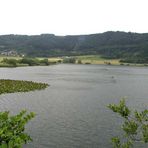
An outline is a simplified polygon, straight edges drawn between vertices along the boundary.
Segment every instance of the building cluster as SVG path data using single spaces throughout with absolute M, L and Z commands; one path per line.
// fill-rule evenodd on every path
M 8 51 L 4 51 L 0 52 L 0 55 L 7 56 L 19 56 L 17 52 L 15 50 L 12 50 Z

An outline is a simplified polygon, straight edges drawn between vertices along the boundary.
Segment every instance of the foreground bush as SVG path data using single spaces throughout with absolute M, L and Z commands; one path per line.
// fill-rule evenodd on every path
M 148 109 L 146 109 L 140 112 L 140 111 L 135 110 L 134 112 L 126 106 L 125 101 L 126 100 L 122 99 L 119 104 L 110 104 L 108 107 L 114 112 L 120 115 L 124 120 L 124 122 L 122 126 L 122 130 L 123 130 L 125 134 L 124 137 L 125 139 L 122 140 L 118 137 L 111 138 L 113 139 L 112 140 L 114 148 L 129 148 L 133 147 L 134 142 L 139 142 L 148 143 Z
M 28 113 L 24 110 L 17 115 L 11 116 L 10 117 L 9 112 L 0 112 L 0 148 L 22 148 L 23 145 L 32 140 L 30 136 L 24 132 L 25 128 L 25 125 L 36 115 L 32 112 Z

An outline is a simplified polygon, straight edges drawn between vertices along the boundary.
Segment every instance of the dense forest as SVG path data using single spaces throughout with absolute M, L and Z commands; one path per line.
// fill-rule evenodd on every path
M 1 35 L 0 38 L 0 51 L 1 53 L 5 51 L 10 51 L 14 50 L 15 51 L 19 54 L 23 54 L 27 56 L 37 57 L 37 56 L 41 57 L 60 56 L 68 55 L 66 56 L 73 55 L 82 55 L 95 54 L 99 54 L 106 58 L 119 58 L 123 60 L 124 61 L 140 63 L 147 63 L 148 61 L 148 33 L 143 33 L 143 34 L 127 32 L 121 32 L 117 31 L 117 32 L 110 31 L 105 33 L 86 35 L 64 36 L 56 36 L 52 34 L 46 34 L 27 36 L 29 35 Z

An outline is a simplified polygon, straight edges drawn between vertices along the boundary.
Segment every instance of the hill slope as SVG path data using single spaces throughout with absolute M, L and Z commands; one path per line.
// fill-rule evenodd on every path
M 85 35 L 69 36 L 56 36 L 52 34 L 44 34 L 31 36 L 23 35 L 1 35 L 0 38 L 0 52 L 3 51 L 15 50 L 19 53 L 25 54 L 29 56 L 54 56 L 73 55 L 100 54 L 108 58 L 121 58 L 128 59 L 126 58 L 135 59 L 141 59 L 148 60 L 148 33 L 141 34 L 128 32 L 130 33 L 122 32 L 115 32 L 109 31 L 111 32 L 107 32 L 98 34 Z

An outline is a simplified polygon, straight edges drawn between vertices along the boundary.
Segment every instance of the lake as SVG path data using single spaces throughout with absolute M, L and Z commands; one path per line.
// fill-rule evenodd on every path
M 25 146 L 27 148 L 112 148 L 110 138 L 121 133 L 120 127 L 122 120 L 115 114 L 106 107 L 110 103 L 117 103 L 123 97 L 127 97 L 127 103 L 129 106 L 140 110 L 148 108 L 148 68 L 144 67 L 109 66 L 93 65 L 83 65 L 61 64 L 60 65 L 46 66 L 10 68 L 0 68 L 0 79 L 4 78 L 7 79 L 28 80 L 47 83 L 51 86 L 44 90 L 24 93 L 4 94 L 0 96 L 0 111 L 9 110 L 14 114 L 19 112 L 20 110 L 25 109 L 35 112 L 37 115 L 27 126 L 26 130 L 33 137 L 33 142 Z M 137 145 L 140 148 L 143 146 Z

